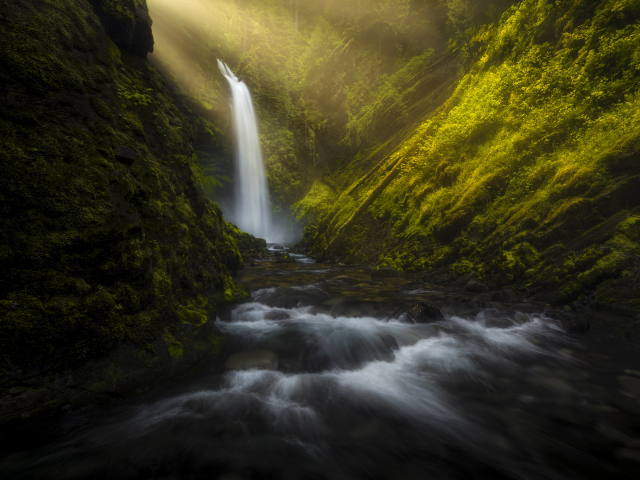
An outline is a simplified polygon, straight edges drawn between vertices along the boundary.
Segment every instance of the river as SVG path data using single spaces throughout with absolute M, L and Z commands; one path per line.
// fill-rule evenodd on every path
M 111 406 L 82 413 L 73 412 L 30 431 L 7 446 L 0 470 L 9 479 L 205 479 L 234 480 L 277 479 L 611 479 L 640 478 L 640 356 L 636 347 L 599 331 L 569 336 L 551 316 L 535 306 L 480 302 L 467 292 L 420 283 L 408 278 L 372 279 L 368 271 L 318 264 L 295 253 L 298 263 L 286 264 L 264 261 L 245 269 L 240 278 L 254 291 L 249 302 L 222 310 L 216 322 L 229 341 L 226 357 L 219 364 L 200 373 Z M 442 306 L 444 318 L 416 324 L 405 309 L 421 300 Z

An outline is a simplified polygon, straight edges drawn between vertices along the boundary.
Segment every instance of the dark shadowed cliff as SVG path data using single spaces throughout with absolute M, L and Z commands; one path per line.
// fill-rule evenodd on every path
M 161 77 L 147 64 L 146 55 L 153 47 L 151 24 L 145 0 L 44 0 L 10 1 L 0 4 L 0 306 L 0 422 L 55 409 L 63 404 L 86 403 L 136 391 L 180 372 L 206 357 L 216 358 L 225 343 L 213 324 L 217 304 L 247 295 L 231 278 L 243 262 L 217 205 L 207 199 L 192 169 L 192 137 L 191 128 L 174 105 Z

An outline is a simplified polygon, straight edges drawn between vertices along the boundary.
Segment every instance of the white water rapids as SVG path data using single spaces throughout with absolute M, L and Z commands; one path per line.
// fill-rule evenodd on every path
M 635 480 L 640 477 L 640 401 L 640 365 L 635 347 L 624 354 L 624 345 L 593 336 L 589 348 L 563 331 L 552 313 L 527 304 L 477 303 L 482 293 L 470 298 L 466 292 L 417 284 L 405 278 L 373 280 L 367 272 L 332 269 L 313 264 L 279 264 L 265 261 L 241 277 L 250 285 L 273 284 L 253 291 L 249 302 L 219 310 L 215 326 L 227 338 L 225 359 L 200 371 L 130 399 L 99 409 L 70 411 L 58 420 L 0 435 L 0 478 L 58 480 L 96 479 L 101 480 L 425 480 L 602 480 Z M 441 318 L 417 324 L 402 306 L 418 301 L 437 301 L 446 310 Z
M 256 117 L 250 93 L 245 83 L 238 80 L 226 64 L 218 60 L 220 70 L 228 82 L 232 92 L 231 110 L 235 141 L 236 168 L 237 176 L 235 212 L 234 219 L 240 229 L 260 238 L 270 241 L 271 229 L 271 215 L 267 181 L 264 163 L 260 147 Z

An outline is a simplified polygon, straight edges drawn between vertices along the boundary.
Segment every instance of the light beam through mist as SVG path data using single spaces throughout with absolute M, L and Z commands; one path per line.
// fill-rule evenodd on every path
M 238 80 L 225 63 L 218 60 L 218 65 L 222 73 L 227 80 L 232 91 L 232 119 L 236 144 L 236 159 L 237 181 L 236 190 L 235 221 L 242 230 L 250 233 L 255 236 L 270 241 L 271 229 L 271 219 L 269 197 L 265 169 L 259 142 L 256 118 L 250 93 L 246 85 Z

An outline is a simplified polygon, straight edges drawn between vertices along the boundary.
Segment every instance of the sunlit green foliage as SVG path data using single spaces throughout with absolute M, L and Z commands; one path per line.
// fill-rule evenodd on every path
M 380 79 L 382 83 L 378 88 L 372 91 L 366 85 L 370 78 L 369 73 L 373 66 L 364 62 L 360 64 L 356 83 L 348 88 L 346 107 L 349 118 L 344 142 L 360 144 L 362 139 L 371 136 L 375 121 L 388 116 L 393 117 L 396 122 L 402 121 L 403 117 L 407 115 L 407 106 L 404 99 L 412 93 L 415 85 L 416 77 L 422 74 L 433 58 L 433 49 L 401 63 L 400 68 L 389 76 L 382 75 Z
M 185 0 L 174 2 L 151 0 L 150 5 L 156 41 L 154 61 L 159 63 L 179 94 L 188 96 L 208 110 L 207 118 L 229 134 L 228 92 L 226 83 L 218 71 L 216 59 L 223 59 L 250 88 L 255 100 L 261 128 L 261 138 L 275 208 L 286 208 L 307 192 L 319 172 L 334 169 L 346 155 L 343 150 L 361 142 L 381 114 L 401 120 L 406 113 L 405 98 L 432 55 L 430 47 L 442 40 L 441 29 L 432 20 L 439 5 L 437 1 L 412 3 L 406 0 L 388 0 L 340 2 L 332 0 L 299 3 L 299 25 L 296 33 L 294 4 L 275 0 L 219 1 Z M 344 139 L 342 148 L 336 146 L 337 141 Z
M 478 28 L 468 44 L 476 46 L 476 60 L 446 103 L 391 154 L 382 165 L 395 166 L 397 176 L 367 211 L 367 217 L 379 223 L 375 236 L 385 238 L 368 257 L 381 264 L 412 271 L 451 264 L 459 272 L 469 272 L 499 285 L 517 281 L 532 288 L 540 284 L 563 286 L 559 298 L 571 299 L 605 279 L 630 275 L 640 247 L 629 230 L 614 230 L 618 222 L 631 222 L 628 212 L 640 204 L 634 185 L 638 184 L 640 145 L 640 1 L 614 0 L 600 2 L 525 0 L 507 10 L 499 23 Z M 317 252 L 323 249 L 388 171 L 383 166 L 355 191 L 343 194 L 320 221 L 315 239 Z M 338 246 L 339 256 L 356 255 L 372 236 Z M 619 215 L 609 227 L 596 227 L 613 215 Z M 592 244 L 608 245 L 591 252 L 583 249 Z M 366 229 L 368 220 L 363 218 L 357 229 Z M 353 240 L 361 233 L 352 231 Z

